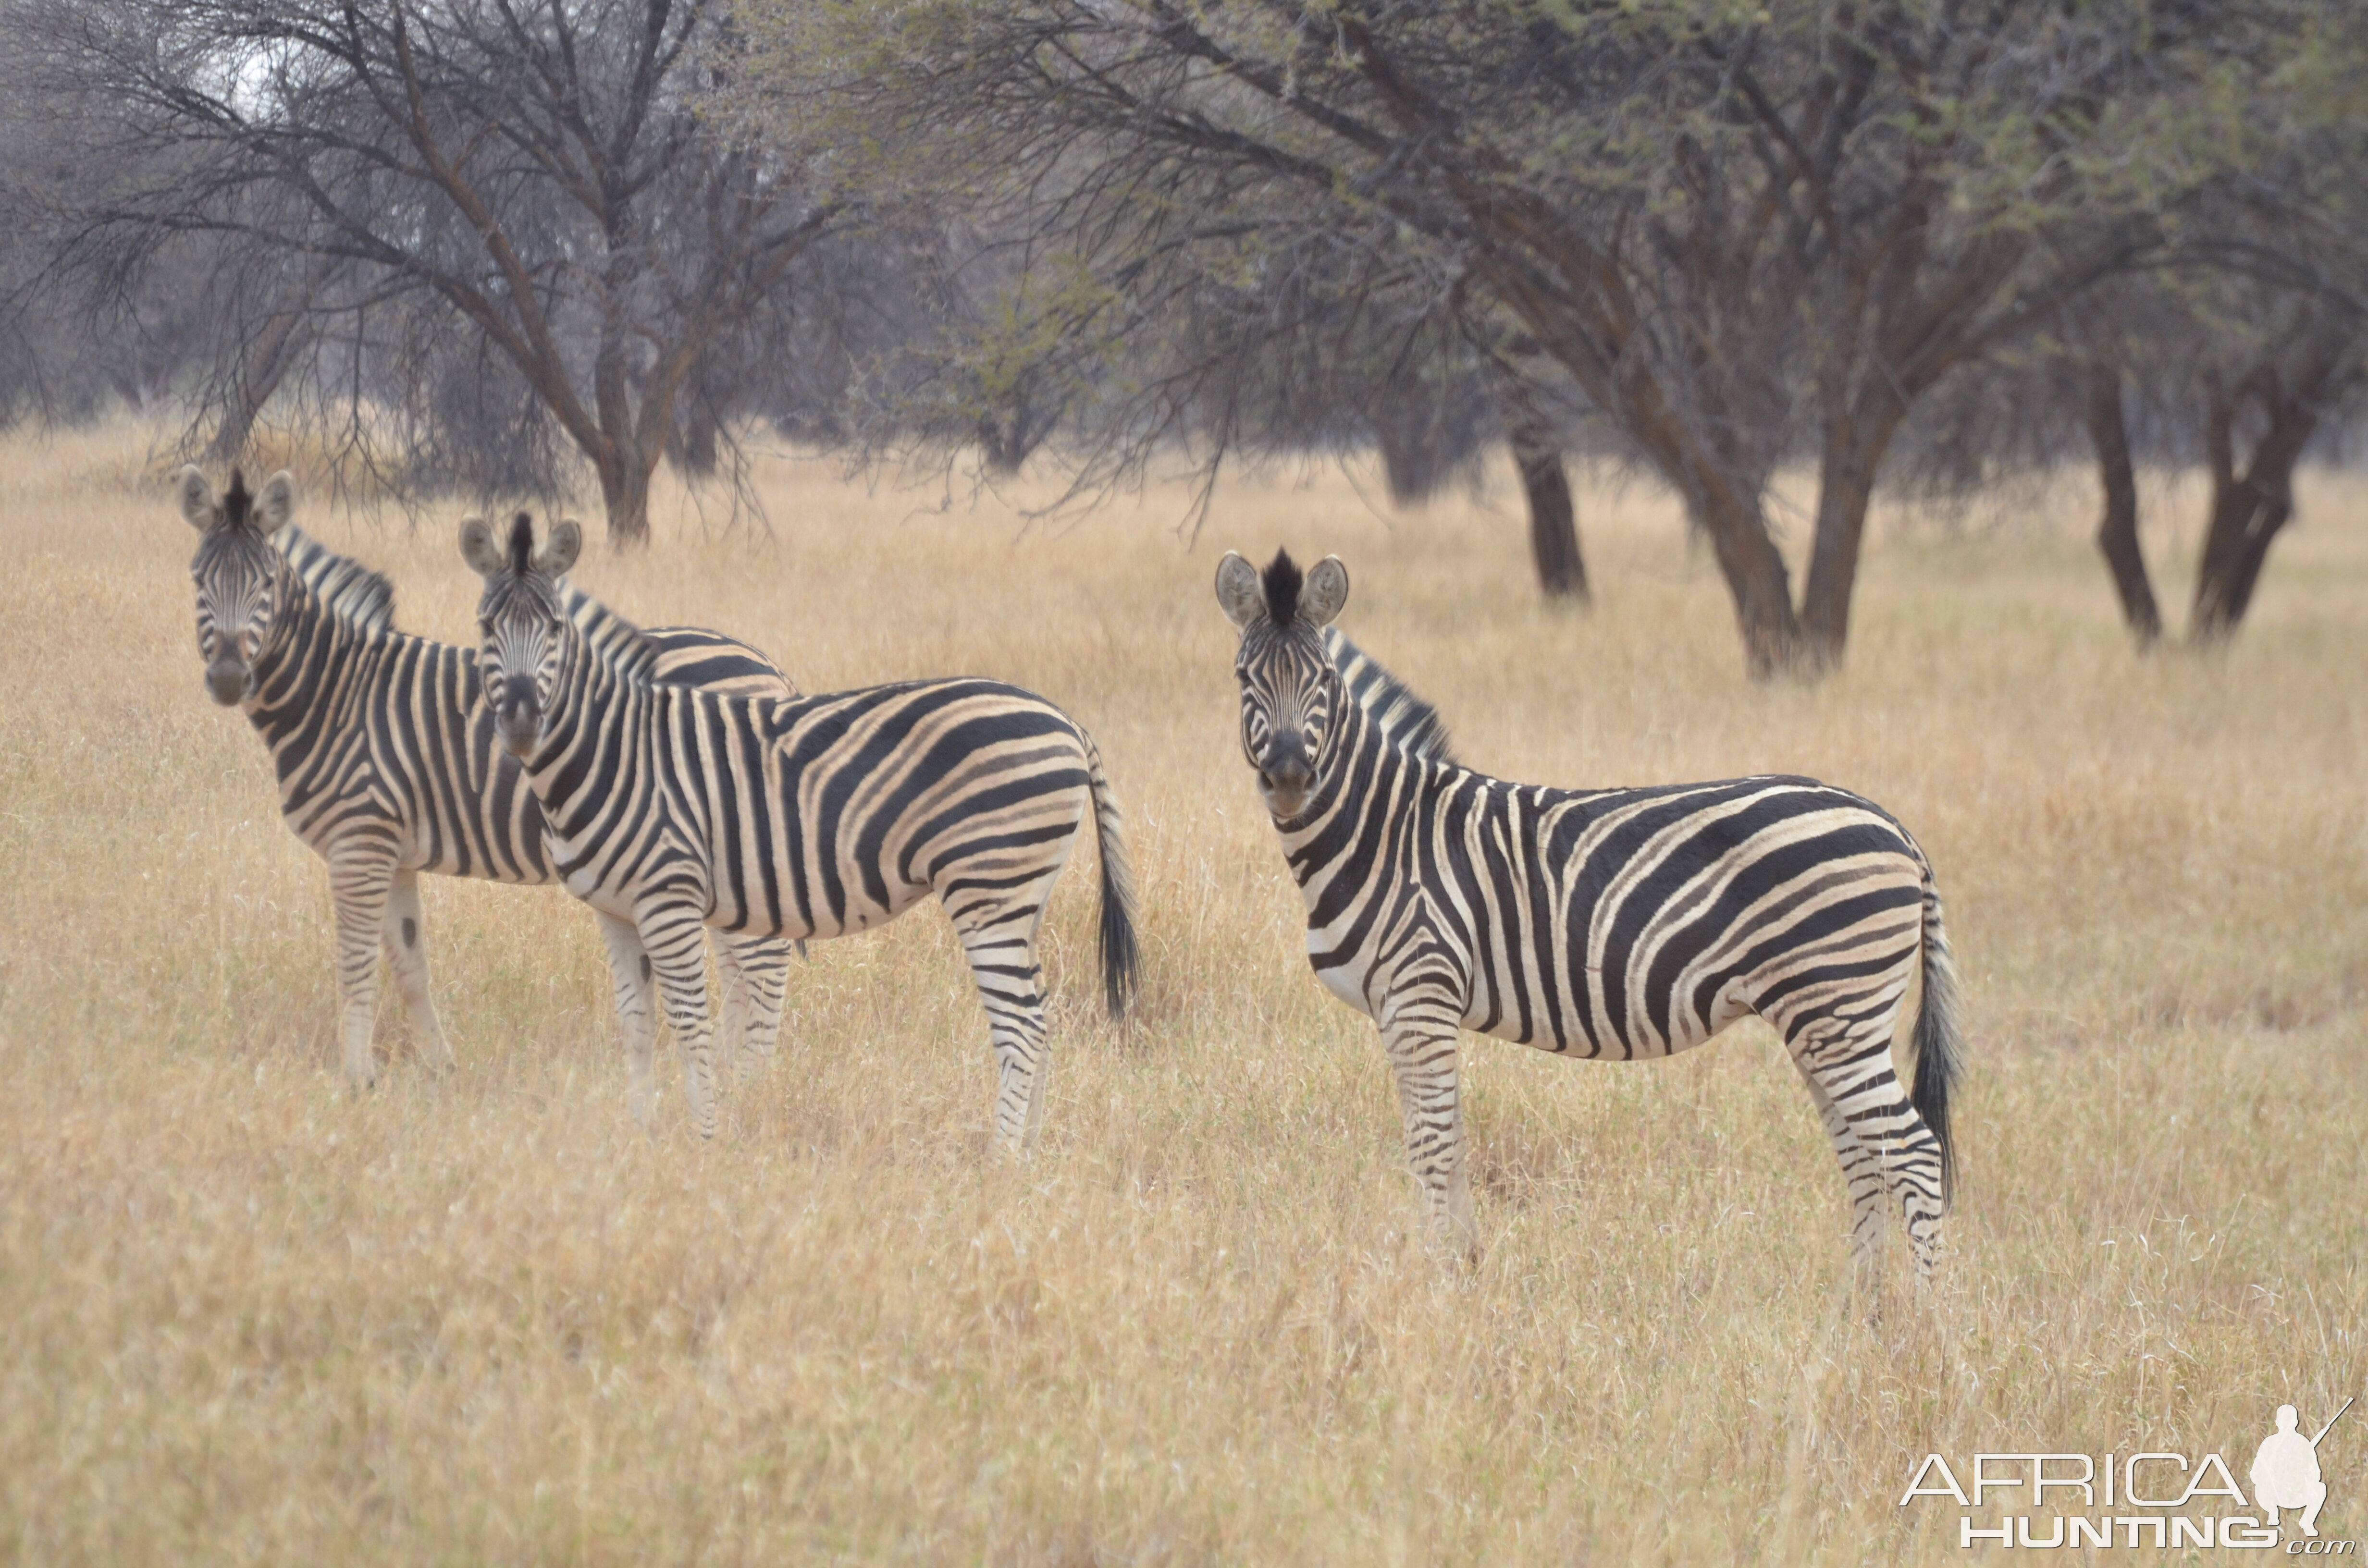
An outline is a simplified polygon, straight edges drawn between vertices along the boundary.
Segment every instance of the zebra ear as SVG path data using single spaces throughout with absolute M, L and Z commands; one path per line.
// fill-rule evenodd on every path
M 174 479 L 176 497 L 184 519 L 201 532 L 211 526 L 217 514 L 216 500 L 201 470 L 192 463 L 181 469 Z
M 464 519 L 460 528 L 459 540 L 461 553 L 465 562 L 482 577 L 490 579 L 505 571 L 507 563 L 504 553 L 496 545 L 489 527 L 482 517 L 471 517 Z
M 1308 572 L 1299 597 L 1298 618 L 1313 627 L 1321 628 L 1330 623 L 1345 606 L 1349 591 L 1349 576 L 1344 564 L 1337 556 L 1327 556 Z
M 1215 589 L 1218 601 L 1230 621 L 1238 629 L 1246 629 L 1253 619 L 1264 613 L 1264 597 L 1258 573 L 1251 563 L 1237 552 L 1228 551 L 1220 563 L 1216 574 Z
M 564 575 L 577 562 L 582 545 L 582 529 L 574 519 L 564 519 L 554 525 L 543 548 L 534 558 L 533 564 L 537 570 L 553 577 Z
M 259 520 L 260 531 L 267 535 L 275 533 L 291 520 L 295 503 L 295 488 L 291 472 L 283 469 L 267 481 L 256 499 L 254 515 Z

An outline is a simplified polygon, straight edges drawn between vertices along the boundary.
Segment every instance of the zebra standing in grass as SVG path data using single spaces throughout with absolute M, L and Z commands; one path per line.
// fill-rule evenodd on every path
M 199 643 L 214 700 L 244 708 L 273 755 L 284 821 L 329 866 L 336 915 L 343 1063 L 349 1079 L 370 1083 L 378 951 L 382 945 L 426 1058 L 439 1069 L 452 1063 L 429 994 L 417 876 L 422 870 L 529 885 L 554 881 L 539 807 L 512 758 L 494 744 L 491 719 L 481 705 L 474 652 L 393 631 L 392 587 L 384 577 L 322 546 L 292 525 L 293 483 L 283 472 L 251 497 L 238 473 L 220 499 L 194 466 L 176 480 L 182 515 L 201 535 L 194 562 Z M 712 632 L 689 628 L 643 633 L 569 587 L 562 596 L 596 646 L 655 655 L 657 679 L 699 679 L 729 690 L 789 696 L 795 689 L 763 654 Z M 787 945 L 744 937 L 717 944 L 729 1024 L 740 1028 L 744 1058 L 762 1057 L 779 1032 Z M 648 961 L 631 926 L 600 918 L 629 1056 L 647 1062 L 654 1022 Z M 637 1085 L 636 1113 L 649 1113 L 646 1071 Z
M 688 1089 L 702 1136 L 715 1130 L 704 988 L 697 961 L 700 928 L 825 938 L 880 926 L 934 892 L 949 913 L 985 1007 L 998 1073 L 995 1131 L 1007 1146 L 1024 1146 L 1042 1118 L 1045 1079 L 1043 991 L 1033 942 L 1046 901 L 1089 812 L 1098 827 L 1100 866 L 1100 954 L 1108 1011 L 1122 1017 L 1136 967 L 1133 899 L 1117 807 L 1091 738 L 1062 711 L 1022 689 L 985 679 L 919 680 L 781 702 L 647 684 L 620 661 L 598 657 L 559 602 L 556 582 L 580 549 L 580 530 L 563 521 L 537 554 L 529 521 L 520 514 L 503 545 L 474 518 L 461 528 L 461 555 L 483 576 L 481 665 L 498 731 L 544 808 L 557 862 L 572 892 L 640 931 L 685 1055 Z
M 1240 633 L 1241 741 L 1307 904 L 1309 960 L 1326 986 L 1377 1022 L 1397 1081 L 1406 1143 L 1433 1236 L 1468 1254 L 1477 1249 L 1463 1144 L 1456 1051 L 1462 1028 L 1589 1058 L 1659 1057 L 1701 1044 L 1746 1013 L 1765 1017 L 1781 1033 L 1815 1100 L 1849 1183 L 1857 1262 L 1872 1267 L 1885 1202 L 1904 1219 L 1921 1278 L 1935 1268 L 1952 1165 L 1947 1111 L 1959 1051 L 1952 965 L 1935 881 L 1921 850 L 1891 816 L 1859 797 L 1804 778 L 1764 777 L 1694 785 L 1583 791 L 1503 783 L 1434 755 L 1392 743 L 1347 688 L 1326 632 L 1348 597 L 1347 570 L 1329 557 L 1304 576 L 1281 551 L 1263 574 L 1229 552 L 1215 578 L 1219 602 Z M 1915 1089 L 1904 1090 L 1893 1062 L 1894 1034 L 1920 978 Z

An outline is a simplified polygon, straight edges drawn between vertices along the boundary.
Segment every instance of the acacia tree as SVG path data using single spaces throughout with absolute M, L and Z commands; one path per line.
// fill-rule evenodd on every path
M 1487 448 L 1501 442 L 1513 466 L 1527 511 L 1529 549 L 1539 588 L 1548 600 L 1584 607 L 1591 601 L 1565 452 L 1577 415 L 1555 388 L 1540 384 L 1541 355 L 1528 339 L 1502 342 L 1488 334 L 1486 324 L 1467 322 L 1429 367 L 1411 366 L 1401 357 L 1370 365 L 1374 385 L 1364 394 L 1392 499 L 1402 504 L 1425 500 L 1460 473 L 1469 473 Z
M 2103 502 L 2096 538 L 2127 626 L 2142 651 L 2163 640 L 2167 619 L 2142 548 L 2136 470 L 2141 463 L 2202 467 L 2210 487 L 2186 639 L 2205 647 L 2233 636 L 2249 607 L 2273 542 L 2294 516 L 2294 472 L 2316 438 L 2351 415 L 2368 376 L 2368 216 L 2353 175 L 2368 149 L 2358 131 L 2358 85 L 2330 97 L 2326 84 L 2362 56 L 2368 28 L 2355 23 L 2307 40 L 2318 82 L 2305 74 L 2247 107 L 2269 130 L 2266 155 L 2203 185 L 2169 213 L 2158 264 L 2107 281 L 2058 318 L 2031 348 L 1998 358 L 1933 403 L 1907 441 L 1907 475 L 1930 491 L 1963 495 L 1992 483 L 2002 470 L 2093 460 Z
M 1869 504 L 1887 450 L 1918 398 L 2156 244 L 2160 210 L 2243 150 L 2244 131 L 2206 111 L 2269 69 L 2296 6 L 2281 0 L 2105 0 L 2075 8 L 2039 0 L 1861 0 L 1741 8 L 1714 0 L 1582 0 L 1553 6 L 1261 0 L 1215 8 L 1164 0 L 926 0 L 887 11 L 862 7 L 837 47 L 843 99 L 885 145 L 912 149 L 966 184 L 1020 191 L 1071 276 L 1014 337 L 1112 345 L 1187 290 L 1178 278 L 1252 266 L 1282 237 L 1384 232 L 1449 287 L 1468 289 L 1551 358 L 1681 496 L 1714 551 L 1754 672 L 1821 671 L 1842 654 Z M 1800 455 L 1819 472 L 1807 582 L 1796 604 L 1764 499 L 1776 465 Z M 760 27 L 790 7 L 752 0 Z
M 597 476 L 614 541 L 645 540 L 650 477 L 677 434 L 677 400 L 718 340 L 782 285 L 791 266 L 842 217 L 844 207 L 800 179 L 794 161 L 700 113 L 691 95 L 728 60 L 720 0 L 22 0 L 14 16 L 22 67 L 73 113 L 108 175 L 80 199 L 75 246 L 85 254 L 156 246 L 182 234 L 212 233 L 294 260 L 299 285 L 263 321 L 261 368 L 277 386 L 306 322 L 379 312 L 411 341 L 453 327 L 506 364 Z
M 2127 411 L 2132 380 L 2141 399 L 2166 405 L 2184 426 L 2185 440 L 2154 443 L 2156 454 L 2203 461 L 2212 487 L 2187 636 L 2197 646 L 2222 642 L 2234 633 L 2248 608 L 2271 545 L 2294 515 L 2293 476 L 2313 437 L 2368 381 L 2368 324 L 2360 303 L 2338 292 L 2246 290 L 2240 314 L 2222 311 L 2180 333 L 2182 301 L 2152 288 L 2140 296 L 2152 305 L 2142 339 L 2121 334 L 2096 349 L 2086 364 L 2084 414 L 2104 499 L 2098 538 L 2127 624 L 2143 649 L 2163 635 L 2164 621 L 2141 546 L 2135 463 L 2146 449 L 2132 438 Z

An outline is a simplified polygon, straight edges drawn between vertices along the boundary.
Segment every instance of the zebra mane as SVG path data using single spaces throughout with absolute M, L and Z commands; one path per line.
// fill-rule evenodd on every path
M 642 629 L 562 578 L 552 580 L 561 614 L 575 625 L 594 654 L 630 681 L 645 684 L 652 678 L 663 650 Z
M 1388 744 L 1413 756 L 1454 765 L 1450 734 L 1437 709 L 1355 644 L 1335 626 L 1326 625 L 1320 633 L 1353 699 L 1380 730 Z
M 1285 550 L 1279 548 L 1275 556 L 1260 575 L 1269 619 L 1278 628 L 1289 626 L 1297 615 L 1299 595 L 1304 585 L 1303 574 Z
M 362 630 L 393 631 L 394 589 L 391 580 L 351 558 L 336 553 L 290 522 L 269 537 L 301 581 L 307 585 L 326 611 Z

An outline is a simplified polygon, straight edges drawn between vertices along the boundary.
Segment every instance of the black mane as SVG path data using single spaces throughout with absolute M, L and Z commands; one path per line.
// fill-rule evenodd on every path
M 1296 617 L 1304 575 L 1284 549 L 1281 549 L 1261 575 L 1269 619 L 1278 627 L 1286 626 Z
M 242 469 L 234 466 L 229 485 L 221 499 L 222 526 L 230 528 L 241 528 L 248 526 L 252 517 L 253 496 L 245 486 Z
M 513 520 L 508 546 L 511 573 L 522 578 L 529 571 L 533 542 L 532 524 L 529 514 L 520 511 Z
M 363 629 L 393 630 L 394 591 L 391 580 L 353 559 L 334 552 L 290 522 L 270 538 L 300 579 L 308 585 L 327 612 Z
M 1363 709 L 1388 744 L 1412 755 L 1451 764 L 1457 762 L 1447 728 L 1437 709 L 1332 625 L 1322 631 L 1323 640 L 1353 700 Z

